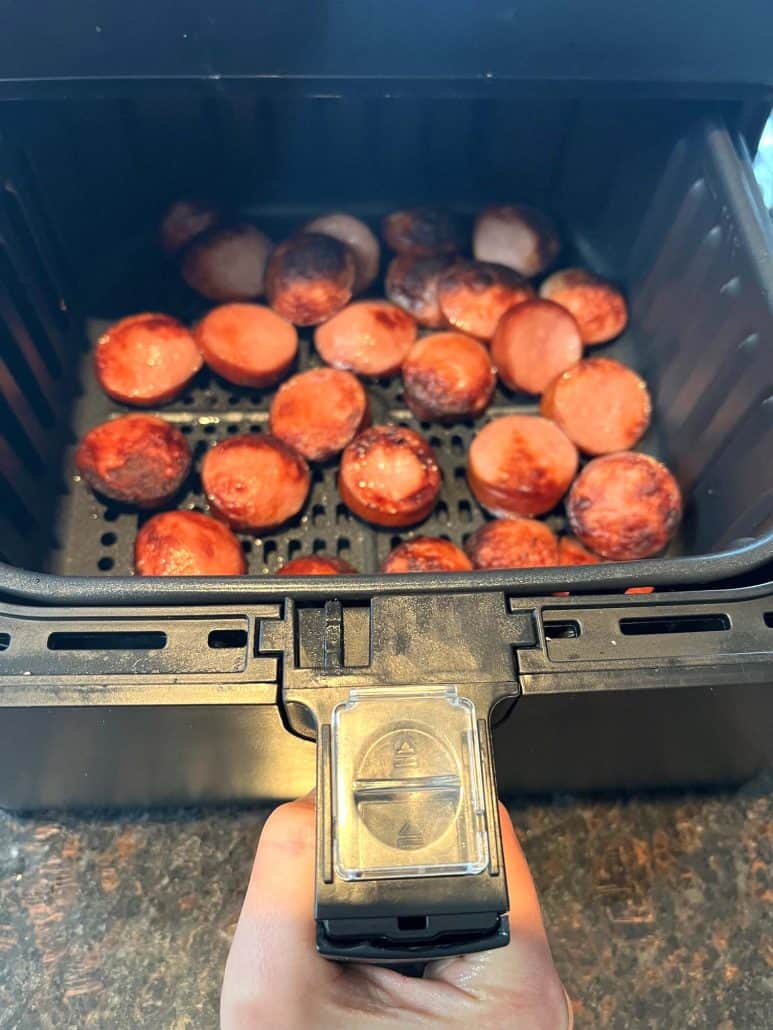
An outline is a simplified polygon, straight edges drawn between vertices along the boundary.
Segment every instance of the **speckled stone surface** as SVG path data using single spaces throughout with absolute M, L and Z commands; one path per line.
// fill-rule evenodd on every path
M 574 1001 L 578 1027 L 692 1027 L 749 1030 L 773 1026 L 773 945 L 770 934 L 773 797 L 769 778 L 730 793 L 595 799 L 554 798 L 540 803 L 517 803 L 510 806 L 539 888 L 557 964 Z M 265 811 L 253 809 L 162 814 L 125 813 L 115 817 L 62 815 L 26 818 L 0 812 L 0 1028 L 138 1027 L 181 1028 L 215 1027 L 222 970 Z

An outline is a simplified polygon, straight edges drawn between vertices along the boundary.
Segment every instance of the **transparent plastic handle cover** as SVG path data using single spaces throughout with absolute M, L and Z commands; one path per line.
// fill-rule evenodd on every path
M 353 689 L 347 701 L 337 706 L 332 718 L 334 846 L 335 870 L 342 879 L 353 880 L 475 874 L 487 868 L 489 852 L 475 707 L 470 700 L 459 696 L 457 687 L 437 687 Z

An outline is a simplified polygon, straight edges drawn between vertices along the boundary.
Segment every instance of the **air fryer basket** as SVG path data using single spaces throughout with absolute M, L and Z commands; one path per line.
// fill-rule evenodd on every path
M 466 102 L 256 101 L 242 99 L 167 105 L 120 101 L 6 106 L 0 260 L 0 333 L 2 337 L 2 538 L 2 590 L 30 600 L 122 603 L 239 599 L 280 594 L 279 582 L 268 576 L 294 555 L 322 550 L 343 555 L 366 574 L 359 579 L 281 580 L 281 595 L 343 597 L 388 592 L 503 590 L 514 593 L 597 590 L 639 584 L 697 584 L 747 572 L 773 558 L 773 272 L 770 265 L 773 237 L 741 146 L 717 120 L 706 120 L 697 105 Z M 334 464 L 314 469 L 311 495 L 299 519 L 274 534 L 242 540 L 253 576 L 239 580 L 142 580 L 129 577 L 137 514 L 97 501 L 73 475 L 72 450 L 85 430 L 119 410 L 95 385 L 88 348 L 108 321 L 137 310 L 163 310 L 192 321 L 207 308 L 182 285 L 155 245 L 155 227 L 164 205 L 181 193 L 206 187 L 240 207 L 278 239 L 318 211 L 341 208 L 373 221 L 392 206 L 432 199 L 468 213 L 492 199 L 528 199 L 556 213 L 567 244 L 563 259 L 579 261 L 621 282 L 630 300 L 632 326 L 616 344 L 596 351 L 618 357 L 642 371 L 654 392 L 655 420 L 642 448 L 663 458 L 675 471 L 688 500 L 682 532 L 665 557 L 636 563 L 439 576 L 378 577 L 379 564 L 397 540 L 428 533 L 461 542 L 485 519 L 464 479 L 467 447 L 479 424 L 417 425 L 436 450 L 444 475 L 441 502 L 425 524 L 405 533 L 373 529 L 350 515 L 337 496 Z M 161 412 L 188 434 L 197 460 L 212 443 L 238 432 L 261 432 L 272 393 L 235 389 L 204 370 L 186 394 Z M 403 404 L 399 376 L 371 385 L 374 419 L 416 424 Z M 500 389 L 486 417 L 535 408 L 534 402 Z M 180 500 L 181 507 L 205 507 L 195 473 Z M 303 332 L 298 368 L 317 362 L 309 332 Z M 549 516 L 561 528 L 561 510 Z

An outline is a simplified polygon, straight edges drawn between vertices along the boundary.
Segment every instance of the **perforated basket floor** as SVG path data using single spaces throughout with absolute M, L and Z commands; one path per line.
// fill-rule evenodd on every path
M 400 375 L 367 383 L 373 422 L 391 421 L 411 426 L 423 434 L 432 445 L 442 471 L 443 483 L 439 502 L 430 517 L 418 526 L 402 531 L 372 527 L 352 515 L 341 501 L 336 486 L 338 462 L 312 467 L 312 485 L 306 505 L 297 518 L 279 530 L 259 536 L 240 535 L 251 574 L 275 572 L 290 559 L 301 554 L 324 552 L 341 556 L 363 572 L 376 572 L 393 546 L 417 535 L 443 536 L 459 545 L 488 518 L 471 494 L 466 481 L 466 454 L 473 436 L 489 419 L 512 412 L 537 412 L 537 400 L 498 389 L 485 417 L 448 426 L 417 422 L 404 405 Z M 152 514 L 133 511 L 95 497 L 74 471 L 73 457 L 77 442 L 91 426 L 129 410 L 105 397 L 92 374 L 91 346 L 110 321 L 95 318 L 88 323 L 89 349 L 83 356 L 80 397 L 75 402 L 72 423 L 73 436 L 66 453 L 55 541 L 48 570 L 65 575 L 127 575 L 133 572 L 133 545 L 139 525 Z M 233 434 L 265 432 L 273 391 L 255 391 L 231 386 L 204 368 L 185 395 L 157 412 L 179 426 L 190 442 L 194 455 L 194 470 L 173 507 L 207 512 L 207 502 L 199 482 L 198 467 L 207 448 Z M 296 372 L 321 363 L 312 344 L 313 330 L 301 330 Z M 636 348 L 628 332 L 611 346 L 594 350 L 613 355 L 636 367 Z M 546 517 L 553 530 L 562 530 L 565 520 L 562 505 Z M 639 448 L 657 454 L 655 430 L 651 430 Z M 164 308 L 183 317 L 184 312 L 167 304 Z M 670 553 L 680 552 L 676 541 Z

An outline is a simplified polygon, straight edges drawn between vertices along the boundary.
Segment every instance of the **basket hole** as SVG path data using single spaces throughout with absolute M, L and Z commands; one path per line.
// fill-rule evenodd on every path
M 0 652 L 4 651 L 8 649 L 10 645 L 11 637 L 9 633 L 5 632 L 0 632 Z
M 454 479 L 458 481 L 464 481 L 466 477 L 466 470 L 464 466 L 456 466 L 454 469 Z
M 107 522 L 113 522 L 117 520 L 119 516 L 119 510 L 109 507 L 104 510 L 103 516 L 103 520 Z
M 321 539 L 317 538 L 313 541 L 312 550 L 313 554 L 318 554 L 324 552 L 326 549 L 326 542 Z
M 234 423 L 227 425 L 227 433 L 231 435 L 237 434 L 239 430 L 239 426 Z
M 109 556 L 103 556 L 98 560 L 97 564 L 98 568 L 102 571 L 107 571 L 111 570 L 114 566 L 114 559 Z
M 252 553 L 253 544 L 251 540 L 241 540 L 241 546 L 243 553 L 248 554 Z
M 252 424 L 249 428 L 249 433 L 257 434 L 261 432 L 261 426 L 258 424 Z
M 292 559 L 300 553 L 302 549 L 301 541 L 294 539 L 288 543 L 287 552 L 288 560 Z
M 462 521 L 468 523 L 472 521 L 472 508 L 470 502 L 465 499 L 458 502 L 458 511 Z
M 326 507 L 322 504 L 315 504 L 312 509 L 312 521 L 315 525 L 321 521 L 322 521 L 326 513 Z
M 277 545 L 275 541 L 269 540 L 264 544 L 263 551 L 264 562 L 268 563 L 271 556 L 275 554 L 277 550 Z
M 438 435 L 433 435 L 429 437 L 429 442 L 432 447 L 439 450 L 442 446 L 443 441 Z
M 117 540 L 116 534 L 112 532 L 106 532 L 100 537 L 100 541 L 103 546 L 111 546 L 115 544 Z
M 464 446 L 462 437 L 455 433 L 451 438 L 451 449 L 452 453 L 460 455 L 464 453 Z
M 350 540 L 346 537 L 342 537 L 337 540 L 336 551 L 337 555 L 340 556 L 349 553 L 351 549 Z
M 216 431 L 217 427 L 214 423 L 210 423 L 205 425 L 203 430 L 205 434 L 209 435 L 213 435 Z
M 180 426 L 181 432 L 186 435 L 190 435 L 193 431 L 193 427 L 189 422 Z
M 349 520 L 349 513 L 345 503 L 339 502 L 336 506 L 335 513 L 336 523 L 338 523 Z

